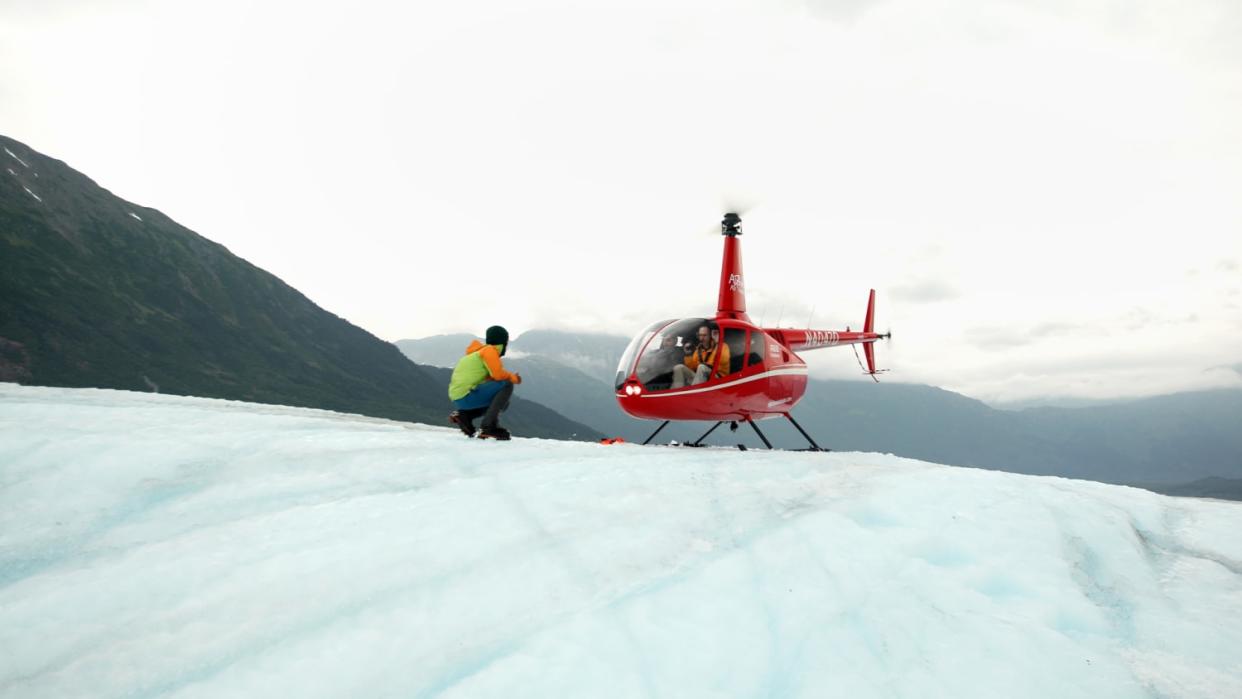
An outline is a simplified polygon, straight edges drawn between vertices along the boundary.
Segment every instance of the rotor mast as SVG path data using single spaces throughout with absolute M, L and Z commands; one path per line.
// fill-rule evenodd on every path
M 736 213 L 731 212 L 724 215 L 721 226 L 724 245 L 718 300 L 717 317 L 735 319 L 750 322 L 746 312 L 745 287 L 739 237 L 742 233 L 740 216 Z

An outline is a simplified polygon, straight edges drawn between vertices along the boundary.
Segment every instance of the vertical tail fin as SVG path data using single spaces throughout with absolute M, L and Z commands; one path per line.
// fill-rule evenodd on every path
M 867 306 L 863 332 L 869 333 L 874 331 L 874 317 L 875 289 L 870 289 L 868 304 Z
M 871 288 L 865 318 L 863 332 L 866 334 L 874 332 L 874 320 L 875 290 Z M 869 342 L 863 345 L 863 349 L 867 365 L 867 370 L 873 377 L 876 373 L 873 343 Z

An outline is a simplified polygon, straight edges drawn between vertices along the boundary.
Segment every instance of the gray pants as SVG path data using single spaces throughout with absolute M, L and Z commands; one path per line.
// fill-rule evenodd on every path
M 688 384 L 693 385 L 704 383 L 710 378 L 711 368 L 709 364 L 700 364 L 697 370 L 692 370 L 684 364 L 679 364 L 673 367 L 673 373 L 672 388 L 681 388 Z
M 514 384 L 506 379 L 505 384 L 497 393 L 493 398 L 484 415 L 481 426 L 486 429 L 497 427 L 500 412 L 506 410 L 514 390 Z
M 496 392 L 487 408 L 475 408 L 458 411 L 471 421 L 483 415 L 482 428 L 494 428 L 498 426 L 499 414 L 507 409 L 509 402 L 514 390 L 514 383 L 505 380 L 504 385 Z

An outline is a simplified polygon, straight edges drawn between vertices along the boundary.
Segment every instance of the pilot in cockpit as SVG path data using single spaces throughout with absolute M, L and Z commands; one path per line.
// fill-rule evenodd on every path
M 652 378 L 643 380 L 648 383 L 668 383 L 672 381 L 672 370 L 682 363 L 683 353 L 677 346 L 678 336 L 671 334 L 666 334 L 661 337 L 659 347 L 644 353 L 641 362 L 643 366 L 640 375 Z
M 675 364 L 680 358 L 676 356 L 677 350 L 676 346 L 678 338 L 670 334 L 662 337 L 658 352 L 660 357 L 665 358 L 672 358 Z

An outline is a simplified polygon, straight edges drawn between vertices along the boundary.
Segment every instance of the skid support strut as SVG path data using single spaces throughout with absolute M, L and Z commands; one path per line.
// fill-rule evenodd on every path
M 702 441 L 707 437 L 717 428 L 724 422 L 722 420 L 714 425 L 705 433 L 696 440 L 690 444 L 693 446 L 701 446 Z
M 810 451 L 830 451 L 829 449 L 821 448 L 797 422 L 789 413 L 784 413 L 784 417 L 788 419 L 802 435 L 811 445 Z
M 753 420 L 748 417 L 746 420 L 754 430 L 763 442 L 767 448 L 771 450 L 773 448 L 771 444 L 764 434 L 760 430 L 757 425 Z
M 652 439 L 669 424 L 670 420 L 666 420 L 641 444 L 646 445 L 651 442 Z

